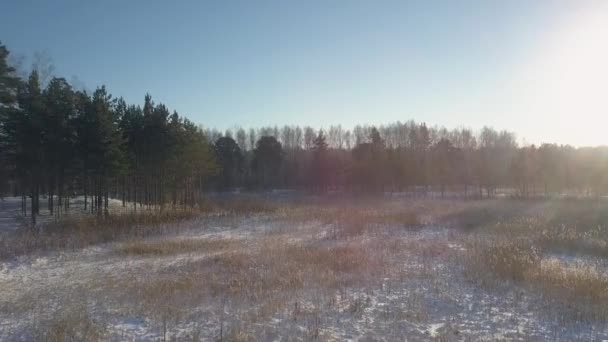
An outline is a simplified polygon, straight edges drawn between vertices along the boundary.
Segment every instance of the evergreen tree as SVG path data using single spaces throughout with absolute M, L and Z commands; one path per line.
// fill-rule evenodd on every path
M 103 86 L 96 89 L 83 115 L 80 119 L 79 125 L 81 130 L 78 143 L 81 148 L 85 178 L 84 182 L 90 185 L 94 205 L 90 208 L 99 214 L 103 212 L 107 213 L 109 192 L 114 180 L 123 172 L 125 166 L 122 134 L 119 129 L 118 119 L 114 111 L 115 102 Z
M 17 100 L 17 95 L 20 85 L 20 81 L 16 76 L 15 69 L 9 65 L 8 61 L 9 51 L 0 41 L 0 198 L 8 191 L 9 185 L 9 179 L 14 171 L 15 166 L 10 156 L 16 152 L 10 150 L 17 145 L 10 143 L 10 136 L 11 127 L 7 127 L 9 119 L 15 119 L 15 115 Z
M 15 104 L 17 100 L 17 92 L 20 82 L 16 74 L 16 69 L 9 65 L 8 61 L 9 51 L 0 41 L 0 108 L 11 106 Z
M 31 214 L 32 224 L 35 225 L 36 221 L 36 216 L 39 212 L 39 200 L 42 189 L 46 161 L 44 153 L 44 135 L 45 131 L 44 124 L 45 108 L 38 75 L 37 71 L 33 70 L 30 76 L 27 83 L 21 87 L 18 96 L 19 106 L 20 110 L 13 112 L 17 117 L 14 121 L 17 123 L 15 132 L 16 136 L 14 140 L 17 144 L 15 151 L 16 164 L 23 193 L 29 193 L 31 200 Z
M 441 197 L 444 198 L 445 189 L 447 185 L 451 185 L 456 175 L 455 171 L 456 167 L 457 154 L 457 150 L 448 139 L 443 138 L 434 145 L 432 152 L 432 168 L 434 173 L 433 177 L 440 187 Z
M 331 177 L 330 162 L 328 154 L 328 146 L 323 130 L 319 130 L 317 137 L 313 141 L 312 151 L 313 155 L 312 164 L 312 182 L 323 191 L 327 190 L 328 185 L 329 186 Z
M 239 145 L 230 137 L 221 137 L 214 144 L 215 157 L 219 168 L 221 169 L 220 174 L 220 186 L 222 189 L 226 189 L 234 187 L 238 185 L 239 180 L 241 177 L 243 158 Z
M 261 187 L 266 188 L 279 185 L 279 173 L 283 158 L 283 151 L 281 143 L 273 136 L 262 136 L 257 142 L 254 152 L 253 167 L 257 176 L 258 183 Z
M 45 103 L 45 114 L 43 118 L 43 123 L 44 131 L 43 152 L 46 159 L 45 169 L 47 173 L 47 182 L 46 187 L 48 195 L 48 207 L 52 215 L 54 208 L 54 196 L 58 194 L 59 205 L 62 206 L 66 193 L 66 179 L 74 170 L 74 165 L 76 136 L 75 135 L 76 113 L 74 107 L 74 95 L 70 86 L 64 78 L 52 78 L 43 94 Z

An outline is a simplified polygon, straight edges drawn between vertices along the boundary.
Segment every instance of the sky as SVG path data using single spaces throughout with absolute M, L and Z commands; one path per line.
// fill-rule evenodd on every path
M 146 93 L 195 122 L 222 130 L 238 125 L 244 127 L 292 124 L 326 127 L 336 123 L 348 128 L 358 124 L 384 124 L 411 119 L 433 125 L 479 129 L 485 126 L 514 131 L 522 143 L 556 142 L 575 146 L 608 144 L 608 1 L 561 0 L 450 0 L 390 1 L 326 0 L 166 1 L 154 0 L 54 1 L 4 0 L 0 17 L 0 40 L 27 65 L 37 51 L 51 57 L 57 74 L 91 90 L 104 83 L 114 96 L 123 96 L 129 103 L 142 104 Z

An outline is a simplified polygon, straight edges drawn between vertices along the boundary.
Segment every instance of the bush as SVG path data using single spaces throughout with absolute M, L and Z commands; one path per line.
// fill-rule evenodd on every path
M 495 240 L 485 244 L 477 244 L 469 247 L 469 259 L 467 264 L 471 266 L 476 277 L 481 277 L 484 273 L 500 279 L 505 279 L 513 281 L 521 281 L 525 279 L 530 272 L 534 271 L 540 264 L 541 259 L 538 250 L 530 242 L 521 240 L 510 241 L 508 240 Z

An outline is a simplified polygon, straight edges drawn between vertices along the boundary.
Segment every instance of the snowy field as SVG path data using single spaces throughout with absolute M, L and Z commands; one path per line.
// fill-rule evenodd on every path
M 27 212 L 25 218 L 22 214 L 21 209 L 22 201 L 20 197 L 10 197 L 6 198 L 0 198 L 0 232 L 14 231 L 22 227 L 22 223 L 30 223 L 31 218 L 30 213 L 31 208 L 29 198 L 26 205 Z M 51 214 L 49 210 L 46 197 L 41 198 L 40 203 L 40 213 L 37 217 L 37 223 L 47 223 L 55 221 L 66 216 L 66 211 L 68 216 L 75 217 L 81 217 L 90 215 L 90 210 L 84 210 L 84 196 L 79 196 L 71 198 L 67 210 L 62 207 L 60 211 L 56 208 L 55 213 Z M 123 207 L 122 201 L 114 199 L 109 199 L 108 204 L 109 210 L 117 214 L 124 213 L 128 213 L 132 211 L 132 207 Z M 88 199 L 89 207 L 91 199 Z
M 232 210 L 229 203 L 178 220 L 146 223 L 157 227 L 149 230 L 125 231 L 103 239 L 88 238 L 83 244 L 60 244 L 61 234 L 83 234 L 81 230 L 52 232 L 60 223 L 44 227 L 42 233 L 29 234 L 19 225 L 19 199 L 5 199 L 1 214 L 3 246 L 15 245 L 18 238 L 35 241 L 0 260 L 0 341 L 83 341 L 346 341 L 480 341 L 510 340 L 537 341 L 608 341 L 608 234 L 606 230 L 608 207 L 603 203 L 576 201 L 533 202 L 501 200 L 479 202 L 406 200 L 385 197 L 365 200 L 322 199 L 316 198 L 289 203 L 263 200 L 268 204 L 239 202 Z M 95 229 L 117 229 L 101 225 Z

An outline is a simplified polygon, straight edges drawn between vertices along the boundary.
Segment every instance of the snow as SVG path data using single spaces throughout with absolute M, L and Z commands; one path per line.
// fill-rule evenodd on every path
M 29 197 L 26 204 L 27 214 L 25 218 L 21 216 L 21 197 L 7 197 L 0 199 L 0 233 L 12 232 L 22 228 L 24 223 L 29 224 L 30 216 L 31 203 Z M 67 215 L 72 216 L 77 216 L 88 215 L 84 208 L 84 196 L 78 196 L 70 199 L 70 204 Z M 37 216 L 37 224 L 49 222 L 55 219 L 55 216 L 50 214 L 47 205 L 47 198 L 40 198 L 40 215 Z M 108 204 L 109 210 L 115 212 L 130 211 L 131 207 L 127 205 L 124 209 L 121 201 L 116 199 L 109 199 Z M 62 210 L 62 215 L 65 215 L 63 209 Z M 89 204 L 90 206 L 90 197 Z
M 217 340 L 221 330 L 224 337 L 243 323 L 243 331 L 258 340 L 284 340 L 291 336 L 301 340 L 309 340 L 317 336 L 319 340 L 366 341 L 380 337 L 388 341 L 424 341 L 432 339 L 457 340 L 608 340 L 608 325 L 604 322 L 577 322 L 573 324 L 563 324 L 559 311 L 549 306 L 541 296 L 511 284 L 495 291 L 480 288 L 464 279 L 458 261 L 466 251 L 462 236 L 446 227 L 429 227 L 417 230 L 378 228 L 373 239 L 397 240 L 410 247 L 395 255 L 381 250 L 393 263 L 400 265 L 402 273 L 385 276 L 366 286 L 345 288 L 328 297 L 323 297 L 312 287 L 289 299 L 289 303 L 298 302 L 300 314 L 294 319 L 292 304 L 257 322 L 245 324 L 247 315 L 261 309 L 261 303 L 229 301 L 224 308 L 215 298 L 205 298 L 188 310 L 166 318 L 143 314 L 134 303 L 120 296 L 121 289 L 113 289 L 113 279 L 132 279 L 142 281 L 187 270 L 188 265 L 214 257 L 213 251 L 160 256 L 123 256 L 113 252 L 120 242 L 95 246 L 76 251 L 53 253 L 41 256 L 28 256 L 0 263 L 0 340 L 29 340 L 33 324 L 42 324 L 54 318 L 69 302 L 83 302 L 93 320 L 104 322 L 107 340 L 158 341 L 165 336 L 171 339 L 183 339 L 195 335 L 205 341 Z M 270 234 L 286 235 L 292 243 L 310 240 L 327 240 L 332 226 L 313 220 L 299 223 L 286 222 L 272 217 L 258 216 L 238 218 L 208 218 L 203 225 L 199 219 L 188 223 L 188 229 L 179 230 L 178 234 L 150 239 L 232 239 L 243 242 L 252 249 L 259 247 Z M 12 217 L 13 204 L 7 199 L 2 218 Z M 562 255 L 555 255 L 549 262 L 580 262 Z M 597 260 L 592 262 L 599 270 L 606 270 L 606 265 Z M 369 237 L 362 237 L 361 243 L 368 243 Z M 2 229 L 18 229 L 9 224 Z
M 438 330 L 441 328 L 445 327 L 445 323 L 437 323 L 435 324 L 431 324 L 428 326 L 428 330 L 429 334 L 431 337 L 435 337 L 439 336 Z

